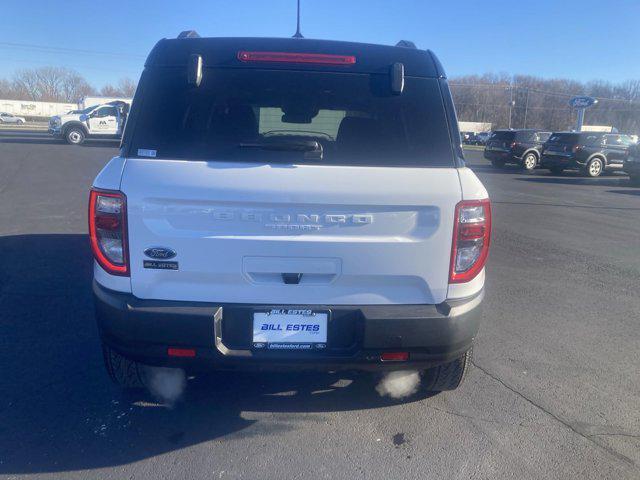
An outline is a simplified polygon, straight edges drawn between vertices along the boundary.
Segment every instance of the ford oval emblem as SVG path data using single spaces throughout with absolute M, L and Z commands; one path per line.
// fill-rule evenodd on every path
M 170 259 L 176 257 L 176 252 L 172 249 L 161 247 L 148 247 L 144 252 L 145 256 L 155 259 Z
M 589 107 L 598 103 L 598 100 L 595 98 L 587 96 L 577 96 L 569 99 L 569 105 L 574 108 L 585 108 Z

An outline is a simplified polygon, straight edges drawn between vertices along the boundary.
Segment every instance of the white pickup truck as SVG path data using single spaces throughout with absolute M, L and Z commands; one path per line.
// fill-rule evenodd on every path
M 91 106 L 81 110 L 74 110 L 66 114 L 51 116 L 49 123 L 48 132 L 55 137 L 62 138 L 70 144 L 78 145 L 83 143 L 86 138 L 108 138 L 117 139 L 121 137 L 129 106 L 127 102 L 115 101 L 109 103 Z

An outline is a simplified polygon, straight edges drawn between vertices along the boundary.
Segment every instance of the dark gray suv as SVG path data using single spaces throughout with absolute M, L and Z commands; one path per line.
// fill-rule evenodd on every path
M 494 131 L 487 141 L 484 153 L 484 157 L 489 160 L 496 168 L 502 168 L 507 163 L 511 163 L 519 165 L 526 170 L 531 171 L 538 167 L 544 142 L 546 142 L 552 133 L 533 129 L 522 129 L 520 130 L 500 130 Z
M 541 162 L 543 167 L 548 169 L 555 173 L 560 173 L 566 169 L 578 169 L 585 175 L 591 177 L 598 177 L 607 169 L 616 169 L 621 170 L 630 148 L 635 143 L 631 136 L 617 133 L 589 132 L 559 132 L 552 135 L 545 146 Z

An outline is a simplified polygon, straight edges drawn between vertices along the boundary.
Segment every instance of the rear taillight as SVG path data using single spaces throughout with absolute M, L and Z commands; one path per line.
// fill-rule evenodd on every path
M 352 55 L 340 55 L 313 53 L 278 52 L 258 51 L 240 51 L 237 55 L 238 59 L 243 62 L 269 62 L 292 63 L 303 63 L 333 65 L 352 65 L 356 63 L 356 57 Z
M 96 260 L 104 270 L 111 274 L 125 276 L 129 276 L 126 218 L 126 198 L 124 194 L 116 191 L 109 191 L 91 190 L 89 204 L 89 233 L 92 252 Z
M 489 251 L 491 232 L 491 207 L 489 199 L 479 200 L 461 201 L 456 206 L 449 279 L 449 283 L 460 283 L 467 282 L 475 278 L 485 265 Z

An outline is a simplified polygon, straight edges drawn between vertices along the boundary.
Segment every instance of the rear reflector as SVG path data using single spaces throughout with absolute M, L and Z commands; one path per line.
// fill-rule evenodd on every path
M 177 357 L 195 357 L 196 353 L 195 349 L 175 348 L 169 347 L 167 351 L 168 356 Z
M 239 51 L 237 57 L 240 61 L 247 62 L 270 62 L 293 63 L 323 64 L 326 65 L 352 65 L 356 63 L 356 57 L 349 55 L 336 55 L 326 54 L 304 53 L 282 52 L 263 52 Z
M 389 361 L 407 361 L 409 358 L 409 353 L 407 352 L 386 352 L 381 354 L 380 359 L 380 360 L 384 362 Z

